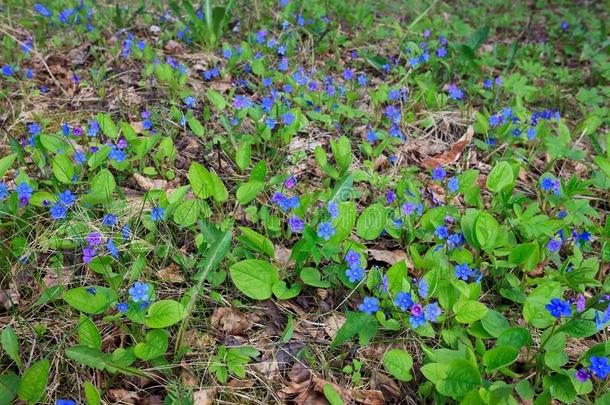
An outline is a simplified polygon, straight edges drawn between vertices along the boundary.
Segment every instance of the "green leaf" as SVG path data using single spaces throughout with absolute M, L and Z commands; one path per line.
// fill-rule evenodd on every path
M 109 114 L 103 113 L 97 113 L 97 119 L 100 128 L 103 133 L 104 134 L 112 139 L 116 139 L 118 135 L 118 131 L 116 126 Z
M 273 242 L 269 239 L 263 235 L 257 232 L 246 227 L 239 227 L 240 231 L 242 232 L 242 236 L 237 239 L 256 251 L 266 254 L 269 258 L 274 258 L 275 255 Z
M 100 405 L 101 403 L 101 399 L 100 394 L 96 387 L 94 385 L 89 382 L 85 382 L 85 396 L 87 405 Z
M 508 329 L 510 325 L 508 321 L 504 315 L 494 310 L 489 310 L 485 316 L 481 319 L 481 323 L 484 329 L 492 336 L 498 338 L 504 330 Z
M 602 156 L 595 156 L 594 159 L 595 164 L 603 171 L 606 176 L 610 179 L 610 159 L 606 158 Z M 610 147 L 608 147 L 609 152 L 610 151 Z
M 562 331 L 575 338 L 586 338 L 595 335 L 598 331 L 598 330 L 594 321 L 587 320 L 583 319 L 573 319 L 561 327 L 558 331 Z
M 574 386 L 572 380 L 568 376 L 561 374 L 555 374 L 550 376 L 546 376 L 544 380 L 546 387 L 547 385 L 550 389 L 551 396 L 555 399 L 567 404 L 571 404 L 575 403 L 576 398 L 577 394 Z
M 365 344 L 376 334 L 378 327 L 377 321 L 374 317 L 362 312 L 347 312 L 346 316 L 347 316 L 346 320 L 337 333 L 330 347 L 331 350 L 358 334 L 360 338 L 359 339 L 359 344 Z
M 273 294 L 280 300 L 284 300 L 291 299 L 295 297 L 300 293 L 301 289 L 301 285 L 295 283 L 289 288 L 284 280 L 280 280 L 273 284 L 272 289 Z
M 320 272 L 316 269 L 311 267 L 306 267 L 301 270 L 300 275 L 301 280 L 307 285 L 319 288 L 326 288 L 330 287 L 330 282 L 321 280 L 321 276 Z
M 106 161 L 111 151 L 111 147 L 104 145 L 99 147 L 99 149 L 92 154 L 90 156 L 87 161 L 88 164 L 91 170 L 96 168 Z
M 524 271 L 530 271 L 534 269 L 537 265 L 540 259 L 540 251 L 538 243 L 535 241 L 531 241 L 533 242 L 518 245 L 512 248 L 509 255 L 508 259 L 510 264 L 517 265 L 523 265 Z
M 510 346 L 519 349 L 525 346 L 530 347 L 532 342 L 531 336 L 529 332 L 526 328 L 520 327 L 513 327 L 504 330 L 497 339 L 496 346 Z
M 344 405 L 344 402 L 339 394 L 335 389 L 332 384 L 328 383 L 324 384 L 323 389 L 324 395 L 330 404 L 331 405 Z
M 337 182 L 329 199 L 329 202 L 339 203 L 350 199 L 352 195 L 353 177 L 352 173 L 347 173 L 339 180 Z
M 329 243 L 337 245 L 349 237 L 356 222 L 357 214 L 357 209 L 354 202 L 343 202 L 339 204 L 339 214 L 336 218 L 332 220 L 332 224 L 335 229 L 335 234 L 330 238 Z
M 214 199 L 218 202 L 222 202 L 227 200 L 229 196 L 228 192 L 224 184 L 218 175 L 210 171 L 210 177 L 212 189 L 212 195 Z
M 113 192 L 116 188 L 116 182 L 111 172 L 107 169 L 102 169 L 91 181 L 91 192 L 83 197 L 84 201 L 92 204 L 96 204 L 111 201 Z
M 251 180 L 240 185 L 237 190 L 236 196 L 240 204 L 244 205 L 250 202 L 255 199 L 260 192 L 265 189 L 265 182 L 258 180 Z
M 17 395 L 17 393 L 19 382 L 19 378 L 14 372 L 9 371 L 4 374 L 0 375 L 0 405 L 9 405 L 13 403 L 13 401 Z
M 74 173 L 74 167 L 72 161 L 64 154 L 59 154 L 54 157 L 51 163 L 52 169 L 55 176 L 60 182 L 67 184 L 71 184 Z
M 481 319 L 487 314 L 488 308 L 482 303 L 473 300 L 457 301 L 453 306 L 453 310 L 456 315 L 456 320 L 461 323 L 469 324 Z
M 200 198 L 205 199 L 212 195 L 213 191 L 213 185 L 211 177 L 209 171 L 200 164 L 196 162 L 192 162 L 189 171 L 188 176 L 193 192 L 196 196 Z
M 261 300 L 271 298 L 273 285 L 279 280 L 278 270 L 271 264 L 265 261 L 254 259 L 248 259 L 234 264 L 230 268 L 230 275 L 232 280 L 235 285 L 242 293 L 250 298 Z
M 475 231 L 476 238 L 483 250 L 492 250 L 496 245 L 496 241 L 499 235 L 499 225 L 495 218 L 490 214 L 486 212 L 480 212 L 476 218 Z
M 149 307 L 145 319 L 145 325 L 150 328 L 164 328 L 175 324 L 181 321 L 186 316 L 186 311 L 182 304 L 173 300 L 166 299 L 155 302 Z
M 409 353 L 400 349 L 392 349 L 385 353 L 383 360 L 384 365 L 387 371 L 394 377 L 401 381 L 407 382 L 412 379 L 411 371 L 413 364 L 413 359 Z
M 540 328 L 546 328 L 554 323 L 556 319 L 553 317 L 545 307 L 553 297 L 561 297 L 564 290 L 558 282 L 545 282 L 534 289 L 526 299 L 523 308 L 523 316 L 526 321 L 535 327 Z
M 450 362 L 448 365 L 446 372 L 446 377 L 436 385 L 438 392 L 443 395 L 455 398 L 460 398 L 481 384 L 481 377 L 478 371 L 468 360 L 458 359 Z
M 91 287 L 78 287 L 64 292 L 63 299 L 72 307 L 79 311 L 89 314 L 98 314 L 102 313 L 112 305 L 117 299 L 117 293 L 108 288 L 99 286 L 93 286 Z M 95 293 L 88 292 L 87 289 L 93 289 Z
M 199 137 L 203 137 L 205 134 L 205 130 L 203 126 L 200 121 L 196 118 L 191 116 L 192 117 L 187 118 L 187 122 L 189 127 L 194 134 Z
M 503 368 L 508 366 L 516 361 L 519 355 L 519 351 L 517 348 L 509 346 L 498 346 L 486 352 L 483 358 L 483 362 L 487 368 L 488 372 L 492 372 L 498 369 Z
M 169 344 L 169 337 L 167 331 L 163 330 L 152 330 L 147 333 L 145 342 L 138 343 L 134 348 L 134 352 L 137 357 L 143 360 L 151 360 L 165 354 Z
M 488 189 L 493 192 L 497 193 L 509 186 L 513 185 L 515 181 L 512 168 L 510 164 L 506 161 L 502 161 L 495 165 L 492 170 L 489 174 L 487 178 L 486 184 Z
M 115 356 L 107 354 L 86 346 L 79 345 L 68 348 L 65 352 L 67 357 L 84 365 L 101 370 L 107 370 L 111 372 L 119 371 L 120 372 L 127 375 L 134 375 L 142 377 L 146 377 L 146 374 L 137 369 L 126 366 L 119 359 L 115 359 Z
M 0 341 L 4 350 L 9 356 L 17 365 L 21 369 L 23 365 L 19 353 L 19 345 L 17 335 L 11 327 L 7 325 L 4 328 L 0 337 Z
M 203 203 L 199 200 L 192 199 L 181 202 L 176 209 L 173 214 L 174 221 L 179 225 L 183 227 L 187 227 L 191 226 L 195 224 L 199 216 L 200 212 L 200 203 Z
M 356 229 L 358 235 L 366 240 L 373 240 L 379 237 L 385 226 L 386 220 L 386 215 L 384 205 L 377 203 L 366 208 L 357 220 Z
M 26 401 L 29 403 L 35 403 L 41 400 L 45 392 L 46 387 L 49 374 L 49 359 L 43 359 L 31 365 L 24 373 L 19 383 L 18 390 L 18 396 L 22 401 Z
M 6 156 L 0 159 L 0 178 L 4 177 L 3 176 L 6 172 L 12 165 L 17 157 L 17 154 L 14 153 Z
M 226 100 L 222 94 L 212 89 L 209 89 L 207 93 L 208 98 L 213 105 L 215 106 L 218 111 L 221 111 L 225 109 L 227 105 L 227 101 Z
M 79 337 L 79 342 L 83 345 L 99 350 L 101 347 L 102 340 L 98 329 L 96 325 L 92 321 L 92 320 L 83 314 L 81 314 L 77 328 L 77 330 Z

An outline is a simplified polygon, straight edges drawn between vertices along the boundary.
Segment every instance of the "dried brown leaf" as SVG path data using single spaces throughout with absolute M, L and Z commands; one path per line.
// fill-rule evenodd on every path
M 163 269 L 159 270 L 158 275 L 162 280 L 172 283 L 180 283 L 184 281 L 184 278 L 181 273 L 179 266 L 172 262 L 169 266 Z
M 324 325 L 324 329 L 328 336 L 332 339 L 334 339 L 339 329 L 342 327 L 346 320 L 345 316 L 337 312 L 334 312 L 328 316 L 325 320 Z
M 137 183 L 143 190 L 148 191 L 155 189 L 162 190 L 166 189 L 168 182 L 162 179 L 151 179 L 138 173 L 134 173 L 133 176 L 134 179 Z
M 194 392 L 193 397 L 193 405 L 211 405 L 213 402 L 216 395 L 217 389 L 216 387 L 212 387 Z
M 474 131 L 472 127 L 468 127 L 466 132 L 457 142 L 453 144 L 449 150 L 436 156 L 431 157 L 426 159 L 421 162 L 424 167 L 429 169 L 453 163 L 457 161 L 461 155 L 466 146 L 470 143 L 474 134 Z
M 215 309 L 210 319 L 210 321 L 213 327 L 231 335 L 241 335 L 251 327 L 252 325 L 249 319 L 237 309 L 230 307 L 222 307 Z

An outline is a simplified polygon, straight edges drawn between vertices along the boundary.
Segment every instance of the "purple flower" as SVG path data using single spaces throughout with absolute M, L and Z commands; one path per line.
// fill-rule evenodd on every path
M 286 189 L 291 189 L 295 187 L 297 183 L 297 179 L 296 176 L 292 175 L 290 175 L 284 182 L 284 187 L 288 188 Z
M 289 126 L 292 125 L 295 120 L 295 115 L 293 114 L 289 111 L 281 116 L 283 125 L 285 126 Z
M 361 254 L 352 249 L 350 249 L 345 256 L 345 260 L 350 268 L 360 267 L 361 265 Z
M 50 208 L 50 212 L 53 219 L 56 220 L 62 219 L 66 218 L 66 215 L 68 207 L 63 203 L 60 201 L 55 204 Z
M 576 303 L 576 310 L 579 312 L 583 312 L 585 309 L 586 305 L 586 301 L 584 295 L 580 294 L 577 296 Z
M 585 382 L 592 377 L 591 376 L 584 368 L 583 368 L 579 368 L 581 369 L 578 369 L 575 376 L 577 380 L 584 383 Z
M 415 316 L 419 316 L 423 314 L 423 308 L 421 304 L 419 303 L 415 304 L 411 307 L 411 314 Z
M 121 302 L 123 303 L 118 303 L 116 306 L 117 311 L 121 313 L 123 313 L 127 312 L 129 308 L 127 303 Z
M 547 249 L 552 253 L 558 251 L 561 247 L 562 243 L 560 239 L 558 239 L 552 238 L 547 244 Z
M 415 204 L 411 202 L 408 202 L 402 205 L 402 211 L 404 215 L 412 215 L 416 208 Z
M 101 244 L 102 242 L 102 234 L 97 232 L 92 232 L 87 235 L 86 239 L 87 243 L 91 246 L 95 246 Z
M 386 203 L 387 205 L 391 205 L 396 199 L 396 193 L 392 190 L 388 190 L 386 193 Z
M 299 218 L 295 215 L 290 216 L 287 221 L 289 226 L 292 233 L 295 233 L 303 231 L 304 227 L 304 221 Z
M 95 250 L 93 247 L 89 246 L 88 246 L 84 248 L 82 253 L 83 255 L 83 262 L 88 263 L 90 263 L 95 255 Z
M 472 276 L 473 273 L 468 264 L 461 264 L 455 266 L 455 274 L 456 278 L 466 281 L 468 281 L 469 277 Z

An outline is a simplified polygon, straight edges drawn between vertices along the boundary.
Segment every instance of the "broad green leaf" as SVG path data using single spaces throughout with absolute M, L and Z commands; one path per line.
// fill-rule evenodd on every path
M 502 161 L 495 165 L 492 170 L 489 174 L 487 178 L 486 184 L 488 189 L 493 192 L 497 193 L 503 189 L 514 184 L 515 179 L 514 178 L 513 171 L 511 166 L 507 161 Z
M 552 397 L 566 404 L 571 404 L 575 403 L 577 393 L 574 386 L 572 380 L 568 376 L 561 374 L 553 374 L 555 375 L 545 376 L 544 381 L 544 385 L 550 387 L 550 392 Z
M 101 403 L 101 399 L 100 394 L 96 387 L 94 385 L 89 382 L 85 382 L 85 396 L 87 405 L 100 405 Z
M 221 111 L 225 109 L 227 105 L 227 101 L 226 100 L 222 94 L 212 89 L 208 89 L 207 95 L 211 103 L 215 106 L 217 110 Z
M 108 114 L 104 113 L 97 113 L 97 119 L 98 123 L 101 130 L 105 135 L 112 139 L 116 139 L 118 135 L 118 131 L 116 125 Z
M 509 366 L 511 364 L 516 361 L 519 355 L 519 349 L 509 346 L 498 346 L 486 352 L 483 358 L 483 362 L 487 368 L 488 372 L 492 372 L 498 369 Z
M 255 199 L 260 192 L 264 190 L 266 184 L 262 181 L 256 180 L 251 180 L 240 185 L 237 190 L 236 196 L 240 204 L 244 205 L 250 202 Z
M 307 285 L 320 288 L 326 288 L 330 287 L 330 282 L 328 281 L 321 280 L 321 275 L 319 271 L 315 268 L 310 267 L 306 267 L 301 270 L 300 275 L 301 280 Z
M 323 387 L 323 392 L 325 397 L 328 401 L 330 405 L 344 405 L 344 401 L 342 399 L 340 395 L 335 389 L 332 384 L 328 383 L 326 383 Z
M 109 155 L 111 151 L 111 147 L 104 145 L 98 148 L 99 149 L 89 156 L 87 162 L 90 168 L 90 169 L 94 169 L 101 165 L 102 163 L 106 162 Z
M 107 370 L 113 372 L 118 371 L 127 375 L 134 375 L 142 377 L 146 377 L 146 374 L 137 369 L 126 366 L 117 358 L 115 356 L 100 352 L 101 351 L 85 346 L 74 346 L 66 349 L 65 353 L 67 357 L 84 365 L 101 370 Z
M 530 347 L 532 343 L 532 339 L 530 333 L 526 328 L 520 327 L 513 327 L 504 330 L 499 336 L 496 343 L 497 346 L 511 346 L 517 349 L 525 346 Z
M 356 222 L 357 214 L 357 209 L 354 202 L 343 202 L 339 204 L 339 214 L 336 218 L 332 220 L 332 224 L 335 229 L 335 234 L 330 238 L 329 243 L 334 244 L 339 244 L 349 237 Z
M 242 232 L 242 236 L 238 238 L 238 240 L 255 250 L 266 255 L 271 258 L 274 258 L 275 255 L 273 242 L 269 239 L 263 235 L 253 230 L 246 227 L 239 227 L 240 231 Z
M 186 119 L 189 127 L 195 135 L 199 137 L 203 137 L 205 133 L 205 129 L 201 123 L 197 118 L 193 117 L 190 117 Z
M 156 329 L 163 328 L 173 325 L 181 321 L 186 316 L 186 311 L 182 304 L 176 301 L 168 299 L 156 301 L 149 307 L 145 319 L 145 323 L 147 327 Z
M 535 327 L 540 328 L 546 328 L 554 323 L 556 319 L 553 317 L 545 307 L 553 297 L 561 297 L 564 289 L 558 282 L 544 282 L 534 289 L 527 298 L 523 306 L 523 316 L 526 321 Z
M 52 168 L 56 179 L 63 183 L 68 184 L 72 184 L 72 178 L 74 174 L 74 166 L 72 161 L 64 154 L 59 154 L 54 157 L 51 163 Z
M 9 356 L 18 366 L 20 368 L 22 368 L 22 362 L 19 353 L 19 344 L 17 336 L 13 329 L 8 325 L 4 327 L 4 328 L 0 337 L 0 341 L 4 350 Z
M 357 220 L 356 229 L 359 236 L 366 240 L 373 240 L 379 237 L 385 226 L 386 220 L 386 215 L 384 205 L 377 203 L 366 208 Z
M 49 359 L 43 359 L 32 364 L 23 374 L 19 383 L 18 390 L 18 398 L 29 403 L 35 403 L 41 400 L 45 392 L 49 374 Z
M 409 382 L 412 378 L 411 371 L 413 364 L 413 359 L 409 353 L 400 349 L 392 349 L 385 353 L 383 360 L 384 365 L 387 371 L 394 377 L 401 381 Z
M 370 339 L 376 334 L 378 327 L 378 322 L 373 316 L 360 312 L 347 312 L 346 320 L 337 333 L 330 347 L 331 350 L 335 348 L 353 337 L 357 334 L 359 335 L 359 344 L 367 344 Z
M 146 340 L 137 344 L 134 348 L 134 352 L 137 357 L 143 360 L 151 360 L 165 354 L 169 344 L 169 337 L 167 331 L 163 330 L 152 330 L 146 333 Z
M 195 224 L 199 216 L 200 210 L 200 200 L 192 199 L 181 202 L 176 209 L 173 214 L 174 221 L 179 225 L 183 227 L 187 227 L 191 226 Z
M 13 401 L 17 395 L 17 393 L 19 382 L 19 378 L 16 374 L 10 371 L 0 375 L 0 405 L 9 405 L 13 403 Z
M 108 202 L 112 200 L 113 193 L 116 188 L 116 182 L 111 172 L 107 169 L 102 169 L 91 181 L 91 192 L 83 197 L 83 201 L 93 204 Z
M 188 176 L 193 192 L 196 196 L 200 198 L 205 199 L 212 195 L 213 191 L 213 183 L 209 171 L 200 164 L 196 162 L 192 162 L 189 171 Z
M 337 203 L 351 199 L 352 195 L 353 176 L 351 173 L 347 173 L 340 179 L 337 182 L 329 199 L 329 202 Z
M 587 320 L 583 319 L 574 319 L 562 326 L 558 331 L 562 331 L 575 338 L 586 338 L 595 335 L 598 331 L 598 330 L 594 321 Z
M 481 384 L 481 377 L 478 370 L 467 360 L 458 359 L 450 362 L 448 365 L 446 372 L 446 377 L 436 385 L 438 392 L 443 395 L 455 398 L 460 398 Z
M 117 299 L 117 293 L 107 287 L 95 286 L 90 287 L 78 287 L 64 292 L 63 299 L 71 306 L 79 311 L 89 314 L 98 314 L 102 313 L 112 305 Z
M 80 344 L 99 350 L 101 346 L 102 341 L 101 336 L 97 327 L 92 321 L 91 319 L 86 316 L 81 314 L 77 328 L 78 335 Z
M 516 265 L 523 265 L 524 271 L 531 271 L 537 266 L 540 259 L 540 251 L 538 243 L 535 241 L 532 242 L 518 245 L 512 248 L 509 255 L 509 263 Z
M 271 264 L 265 261 L 256 259 L 248 259 L 234 264 L 230 268 L 230 275 L 232 280 L 235 285 L 242 293 L 250 298 L 261 300 L 271 298 L 273 285 L 279 280 L 278 270 Z
M 490 214 L 486 212 L 480 212 L 476 219 L 475 226 L 475 232 L 476 238 L 480 246 L 485 250 L 492 250 L 496 245 L 496 241 L 499 235 L 500 230 L 499 225 L 495 218 Z
M 11 167 L 15 160 L 17 156 L 17 154 L 10 154 L 0 159 L 0 178 L 2 178 L 6 171 Z
M 272 291 L 275 296 L 280 300 L 284 300 L 291 299 L 295 297 L 300 293 L 301 289 L 301 285 L 295 283 L 289 288 L 284 280 L 279 280 L 274 283 L 272 287 Z
M 210 175 L 212 190 L 212 195 L 214 199 L 218 202 L 222 202 L 227 200 L 229 196 L 228 192 L 224 184 L 218 175 L 210 171 Z
M 456 315 L 456 320 L 460 323 L 469 324 L 481 319 L 487 314 L 488 308 L 484 304 L 477 301 L 469 300 L 464 301 L 460 301 L 456 302 L 453 306 L 453 310 Z
M 481 323 L 483 327 L 491 336 L 496 337 L 500 336 L 502 332 L 510 327 L 509 323 L 505 316 L 499 312 L 494 310 L 489 310 L 485 316 L 481 319 Z

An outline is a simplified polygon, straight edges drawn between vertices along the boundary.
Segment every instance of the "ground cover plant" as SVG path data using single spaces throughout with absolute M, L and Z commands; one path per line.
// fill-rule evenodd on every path
M 38 2 L 5 0 L 0 6 L 0 403 L 102 404 L 318 403 L 609 404 L 610 228 L 608 221 L 610 177 L 608 8 L 594 1 L 426 1 L 270 0 L 109 2 L 63 0 Z

